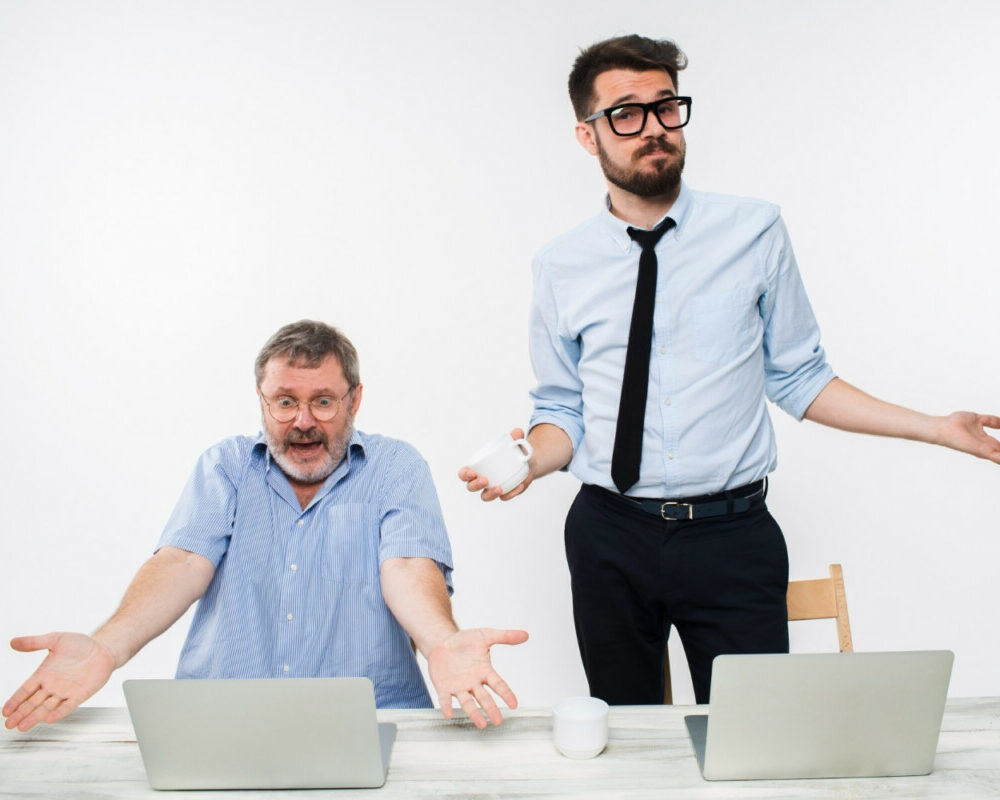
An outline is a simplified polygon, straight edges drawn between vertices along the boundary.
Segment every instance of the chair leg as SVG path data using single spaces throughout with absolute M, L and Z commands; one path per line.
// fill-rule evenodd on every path
M 833 585 L 837 611 L 837 627 L 840 652 L 853 652 L 853 645 L 850 626 L 841 564 L 830 564 L 829 569 Z
M 664 676 L 664 688 L 663 703 L 666 705 L 672 705 L 672 691 L 671 676 L 669 658 L 669 652 L 665 647 L 664 656 L 663 672 Z

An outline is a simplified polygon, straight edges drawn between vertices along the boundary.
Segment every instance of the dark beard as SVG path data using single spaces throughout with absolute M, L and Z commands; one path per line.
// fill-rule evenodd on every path
M 639 197 L 648 198 L 674 194 L 678 191 L 685 162 L 685 152 L 664 140 L 654 140 L 634 154 L 633 159 L 637 160 L 651 152 L 660 151 L 680 157 L 668 165 L 657 165 L 654 172 L 624 170 L 612 163 L 598 140 L 597 145 L 600 164 L 607 180 L 621 189 Z

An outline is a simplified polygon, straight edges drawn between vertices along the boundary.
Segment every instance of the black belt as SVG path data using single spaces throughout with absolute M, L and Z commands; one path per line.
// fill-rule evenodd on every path
M 764 503 L 767 493 L 767 478 L 760 481 L 715 494 L 699 496 L 683 500 L 669 500 L 631 497 L 595 486 L 603 492 L 668 521 L 701 519 L 745 512 Z

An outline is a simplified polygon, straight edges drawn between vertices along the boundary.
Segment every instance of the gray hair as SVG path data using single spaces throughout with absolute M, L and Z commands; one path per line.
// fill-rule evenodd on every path
M 300 365 L 310 368 L 317 368 L 327 356 L 332 355 L 337 358 L 345 378 L 352 389 L 360 383 L 359 360 L 355 347 L 338 329 L 321 322 L 310 320 L 301 320 L 284 326 L 269 338 L 257 356 L 255 363 L 255 375 L 258 388 L 262 382 L 267 363 L 276 356 L 286 356 L 288 365 Z

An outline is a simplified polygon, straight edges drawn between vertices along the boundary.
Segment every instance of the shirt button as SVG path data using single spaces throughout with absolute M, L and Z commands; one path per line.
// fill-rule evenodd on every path
M 666 347 L 660 347 L 659 349 L 659 353 L 662 355 L 666 354 L 667 350 Z
M 293 614 L 289 613 L 288 613 L 286 617 L 286 618 L 288 621 L 292 621 L 293 619 Z
M 291 571 L 297 571 L 298 568 L 296 564 L 291 564 L 290 567 Z
M 666 406 L 670 406 L 671 404 L 671 399 L 669 398 L 665 398 L 664 401 L 664 405 Z
M 304 521 L 303 519 L 299 519 L 296 524 L 297 524 L 297 526 L 301 527 L 304 525 Z
M 290 671 L 290 666 L 286 664 L 286 665 L 283 666 L 283 670 L 285 673 L 289 673 Z
M 667 453 L 667 455 L 668 459 L 673 460 L 674 458 L 674 453 L 671 451 Z

